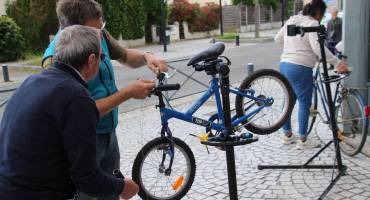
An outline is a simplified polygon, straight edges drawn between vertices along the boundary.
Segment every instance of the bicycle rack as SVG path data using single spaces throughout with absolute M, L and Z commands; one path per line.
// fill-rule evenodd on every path
M 224 133 L 226 137 L 221 141 L 205 141 L 201 143 L 206 145 L 224 147 L 226 151 L 228 178 L 229 192 L 230 200 L 238 200 L 237 191 L 237 185 L 235 165 L 235 159 L 234 146 L 238 146 L 252 143 L 258 141 L 257 137 L 250 138 L 248 139 L 244 139 L 234 135 L 233 134 L 231 123 L 230 99 L 229 96 L 230 91 L 229 87 L 230 85 L 229 76 L 229 68 L 227 65 L 223 65 L 224 69 L 219 71 L 220 77 L 220 84 L 224 116 L 224 122 L 226 129 Z
M 302 165 L 258 165 L 258 170 L 269 169 L 334 169 L 338 169 L 338 173 L 334 179 L 333 177 L 329 185 L 319 197 L 320 200 L 325 197 L 340 178 L 341 176 L 345 175 L 347 167 L 343 165 L 342 160 L 339 143 L 337 132 L 334 104 L 331 92 L 330 82 L 326 81 L 325 85 L 327 96 L 329 111 L 331 129 L 333 134 L 333 139 L 330 141 L 323 147 L 305 163 Z M 294 36 L 298 34 L 302 35 L 306 32 L 317 32 L 319 40 L 321 55 L 323 66 L 324 71 L 323 75 L 325 81 L 329 79 L 326 57 L 325 53 L 324 44 L 326 33 L 325 27 L 321 25 L 316 27 L 297 27 L 291 24 L 290 27 L 288 25 L 288 36 Z M 328 147 L 332 144 L 334 142 L 335 152 L 335 158 L 334 165 L 309 165 L 316 157 Z M 338 164 L 336 165 L 335 161 L 337 161 Z

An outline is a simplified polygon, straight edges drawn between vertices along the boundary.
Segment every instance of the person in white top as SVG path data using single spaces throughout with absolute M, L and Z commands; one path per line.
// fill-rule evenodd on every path
M 288 79 L 294 90 L 295 96 L 299 103 L 298 119 L 299 125 L 299 139 L 292 133 L 291 122 L 290 118 L 283 126 L 283 140 L 284 144 L 294 144 L 297 140 L 297 149 L 316 148 L 321 147 L 320 143 L 308 138 L 307 129 L 308 126 L 309 110 L 311 103 L 313 88 L 312 70 L 317 62 L 321 59 L 320 46 L 319 46 L 317 33 L 307 33 L 302 37 L 301 35 L 293 36 L 287 36 L 287 25 L 293 25 L 307 27 L 319 26 L 319 21 L 323 18 L 326 8 L 326 4 L 321 0 L 306 0 L 304 5 L 302 14 L 292 16 L 287 22 L 285 26 L 281 28 L 275 37 L 275 41 L 283 50 L 280 63 L 280 72 Z M 325 47 L 327 62 L 335 66 L 339 72 L 343 72 L 348 71 L 348 67 L 346 63 L 340 60 L 336 57 Z

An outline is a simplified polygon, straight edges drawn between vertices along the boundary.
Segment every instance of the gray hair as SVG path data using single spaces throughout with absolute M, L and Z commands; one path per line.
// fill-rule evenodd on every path
M 94 0 L 59 0 L 57 3 L 56 7 L 57 17 L 58 15 L 59 24 L 62 29 L 68 26 L 79 24 L 79 25 L 83 25 L 85 24 L 87 20 L 94 20 L 102 18 L 103 14 L 103 12 L 101 6 Z
M 96 29 L 81 25 L 74 25 L 66 28 L 62 30 L 59 36 L 58 41 L 56 44 L 55 53 L 53 58 L 57 61 L 70 65 L 78 70 L 80 70 L 82 66 L 86 63 L 88 58 L 91 54 L 95 54 L 98 57 L 100 53 L 100 32 Z

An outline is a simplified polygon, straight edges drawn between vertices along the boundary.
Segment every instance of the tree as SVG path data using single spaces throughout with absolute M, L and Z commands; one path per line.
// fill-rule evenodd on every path
M 175 22 L 175 21 L 180 22 L 180 27 L 185 20 L 188 23 L 190 32 L 208 31 L 213 30 L 218 28 L 219 22 L 219 5 L 212 3 L 202 7 L 201 8 L 199 4 L 195 3 L 194 4 L 190 3 L 186 0 L 174 0 L 174 1 L 170 8 L 169 23 L 171 24 Z
M 161 0 L 141 0 L 143 1 L 144 11 L 146 16 L 145 31 L 146 42 L 153 42 L 151 30 L 152 25 L 159 25 L 161 22 L 161 17 L 160 19 L 161 13 Z
M 106 29 L 116 38 L 122 35 L 122 39 L 135 39 L 142 38 L 144 35 L 145 15 L 144 7 L 143 5 L 143 1 L 122 0 L 116 1 L 118 0 L 96 0 L 102 5 L 105 19 L 107 22 Z
M 0 44 L 0 62 L 5 62 L 14 61 L 22 57 L 23 52 L 24 48 L 24 40 L 21 34 L 20 28 L 16 24 L 11 18 L 4 16 L 0 16 L 0 39 L 1 37 Z
M 26 47 L 28 51 L 43 51 L 49 42 L 49 35 L 53 34 L 57 31 L 58 27 L 58 23 L 55 11 L 55 0 L 17 0 L 13 1 L 7 1 L 6 6 L 6 11 L 8 16 L 14 19 L 18 26 L 20 26 L 22 35 L 25 39 L 26 43 Z

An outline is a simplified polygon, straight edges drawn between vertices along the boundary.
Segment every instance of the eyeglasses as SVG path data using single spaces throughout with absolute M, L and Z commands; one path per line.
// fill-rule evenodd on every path
M 105 28 L 106 24 L 105 20 L 102 24 L 102 25 L 100 29 L 101 30 L 103 30 Z

